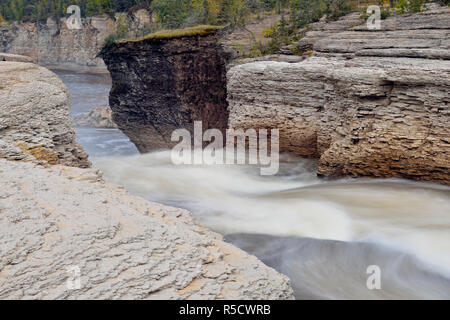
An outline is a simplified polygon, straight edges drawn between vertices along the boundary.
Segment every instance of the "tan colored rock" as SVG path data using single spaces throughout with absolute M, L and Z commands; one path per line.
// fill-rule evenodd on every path
M 361 14 L 357 12 L 354 12 L 339 18 L 337 21 L 326 22 L 326 19 L 322 19 L 318 22 L 312 23 L 300 31 L 300 32 L 304 33 L 304 37 L 297 43 L 297 49 L 303 51 L 312 50 L 316 42 L 322 39 L 324 39 L 336 34 L 349 30 L 354 27 L 363 24 L 364 22 L 361 18 Z
M 450 184 L 450 99 L 450 61 L 402 58 L 357 58 L 351 60 L 313 57 L 300 63 L 258 62 L 236 66 L 228 72 L 228 98 L 230 111 L 229 126 L 235 128 L 280 128 L 280 150 L 293 152 L 299 155 L 310 157 L 320 157 L 318 173 L 325 176 L 351 176 L 402 177 Z
M 348 176 L 400 177 L 450 184 L 450 46 L 450 8 L 444 7 L 413 15 L 396 16 L 382 21 L 382 29 L 369 31 L 358 19 L 357 14 L 352 14 L 328 25 L 323 21 L 312 25 L 301 42 L 305 48 L 314 48 L 313 56 L 299 63 L 267 62 L 257 62 L 232 67 L 228 73 L 229 126 L 236 128 L 280 128 L 280 151 L 291 151 L 302 156 L 319 158 L 318 174 L 331 177 Z
M 11 62 L 27 62 L 32 63 L 34 62 L 32 58 L 25 56 L 13 54 L 1 53 L 0 51 L 0 62 L 8 61 Z
M 449 38 L 450 22 L 450 8 L 446 7 L 428 11 L 412 15 L 394 16 L 381 21 L 381 29 L 368 30 L 365 22 L 360 25 L 343 32 L 334 33 L 328 36 L 319 38 L 314 44 L 313 48 L 317 55 L 337 55 L 342 54 L 348 56 L 394 57 L 404 57 L 438 59 L 450 60 L 450 42 Z
M 118 17 L 125 13 L 117 13 L 115 21 L 107 16 L 93 16 L 82 19 L 82 26 L 81 30 L 69 29 L 66 24 L 68 17 L 64 17 L 59 20 L 54 17 L 49 17 L 46 22 L 41 21 L 34 23 L 29 22 L 21 23 L 13 22 L 7 25 L 0 26 L 0 51 L 28 56 L 41 65 L 48 66 L 63 66 L 66 68 L 75 68 L 84 67 L 106 69 L 102 59 L 97 56 L 104 43 L 105 38 L 113 32 L 119 20 Z M 133 24 L 129 27 L 133 30 L 142 28 L 149 22 L 151 18 L 146 10 L 138 10 L 132 17 Z
M 79 115 L 73 119 L 74 123 L 76 127 L 99 128 L 117 128 L 117 125 L 113 122 L 112 117 L 112 109 L 108 106 L 101 106 L 95 108 L 88 113 Z
M 28 161 L 39 160 L 45 161 L 51 164 L 63 164 L 71 166 L 87 167 L 91 164 L 87 159 L 87 155 L 75 141 L 75 134 L 69 114 L 69 95 L 67 89 L 60 79 L 49 70 L 31 63 L 15 62 L 0 62 L 0 157 L 12 160 L 24 160 Z
M 188 211 L 149 202 L 141 198 L 129 195 L 123 188 L 103 182 L 97 170 L 54 166 L 47 168 L 35 167 L 32 163 L 13 162 L 0 159 L 0 213 L 0 299 L 293 299 L 293 292 L 286 277 L 266 266 L 256 258 L 225 242 L 220 237 L 195 222 Z M 80 286 L 76 286 L 79 272 Z

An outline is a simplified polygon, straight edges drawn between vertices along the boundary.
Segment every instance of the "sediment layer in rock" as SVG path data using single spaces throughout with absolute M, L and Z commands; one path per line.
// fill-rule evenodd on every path
M 0 61 L 0 157 L 12 160 L 25 160 L 29 161 L 40 160 L 53 164 L 64 164 L 69 166 L 90 167 L 87 155 L 75 141 L 75 134 L 69 114 L 69 95 L 67 89 L 60 79 L 49 70 L 31 63 L 4 61 Z
M 228 71 L 229 81 L 228 85 L 230 113 L 229 126 L 235 128 L 280 128 L 280 151 L 291 151 L 301 156 L 320 157 L 318 173 L 325 176 L 349 176 L 402 177 L 444 183 L 450 183 L 450 91 L 450 61 L 403 58 L 376 58 L 363 57 L 351 59 L 313 57 L 299 63 L 258 62 L 237 66 Z
M 193 122 L 197 120 L 202 121 L 204 130 L 215 128 L 224 132 L 227 126 L 228 118 L 226 95 L 226 76 L 225 55 L 217 43 L 216 34 L 204 36 L 197 35 L 188 37 L 121 42 L 103 50 L 102 56 L 112 76 L 113 84 L 110 94 L 110 105 L 113 112 L 113 120 L 142 153 L 153 149 L 170 147 L 177 143 L 171 141 L 172 132 L 176 129 L 183 128 L 193 132 Z
M 313 50 L 315 55 L 335 56 L 342 55 L 347 57 L 360 56 L 383 57 L 405 57 L 439 59 L 450 59 L 450 42 L 449 38 L 450 22 L 450 8 L 446 7 L 430 10 L 415 14 L 392 16 L 385 20 L 381 20 L 380 29 L 368 29 L 366 20 L 361 19 L 361 13 L 352 13 L 332 22 L 323 21 L 311 24 L 305 30 L 305 35 L 296 45 L 299 50 Z
M 220 236 L 209 231 L 195 222 L 188 211 L 149 202 L 141 198 L 132 196 L 119 187 L 103 183 L 97 170 L 52 166 L 48 168 L 36 167 L 31 163 L 15 162 L 0 159 L 0 180 L 3 184 L 0 190 L 0 240 L 2 244 L 0 255 L 0 299 L 293 299 L 293 293 L 287 278 L 239 249 L 222 241 Z

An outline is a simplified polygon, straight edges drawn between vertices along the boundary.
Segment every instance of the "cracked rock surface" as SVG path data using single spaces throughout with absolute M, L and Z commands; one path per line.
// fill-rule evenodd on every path
M 129 195 L 123 188 L 105 183 L 97 170 L 62 166 L 36 167 L 34 163 L 16 162 L 0 159 L 0 180 L 2 184 L 0 191 L 0 299 L 290 299 L 294 297 L 288 279 L 241 250 L 222 241 L 220 236 L 211 232 L 195 222 L 188 211 L 149 202 L 141 198 Z

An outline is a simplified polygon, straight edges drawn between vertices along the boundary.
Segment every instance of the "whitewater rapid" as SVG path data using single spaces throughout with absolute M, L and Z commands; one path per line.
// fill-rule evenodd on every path
M 299 298 L 450 298 L 450 188 L 440 185 L 414 182 L 398 179 L 371 180 L 367 179 L 350 179 L 328 182 L 317 178 L 314 172 L 315 162 L 284 155 L 279 176 L 260 177 L 258 167 L 241 165 L 217 165 L 211 166 L 173 165 L 170 156 L 170 151 L 160 151 L 141 155 L 122 157 L 110 157 L 94 159 L 94 164 L 103 171 L 105 180 L 125 186 L 130 191 L 151 200 L 189 209 L 198 221 L 209 228 L 226 236 L 229 241 L 256 255 L 271 266 L 290 276 Z M 370 265 L 379 265 L 385 280 L 384 290 L 368 290 L 366 286 L 366 268 Z M 339 289 L 338 283 L 346 285 Z

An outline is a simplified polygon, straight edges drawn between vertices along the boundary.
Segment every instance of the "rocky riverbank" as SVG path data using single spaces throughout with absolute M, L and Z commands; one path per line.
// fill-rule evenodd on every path
M 280 128 L 280 146 L 282 151 L 291 151 L 302 156 L 319 158 L 318 174 L 332 177 L 345 176 L 400 177 L 450 184 L 450 114 L 449 110 L 450 82 L 450 43 L 447 36 L 450 31 L 450 8 L 441 8 L 409 16 L 396 16 L 382 21 L 382 30 L 368 31 L 365 24 L 354 27 L 354 14 L 342 20 L 351 22 L 331 24 L 330 31 L 319 34 L 314 30 L 307 34 L 301 43 L 312 48 L 313 56 L 298 63 L 272 62 L 256 62 L 233 67 L 228 73 L 229 126 L 235 128 Z
M 287 278 L 239 249 L 222 241 L 221 237 L 198 224 L 188 211 L 157 204 L 131 195 L 121 187 L 104 183 L 99 170 L 81 168 L 89 165 L 83 150 L 73 142 L 73 127 L 69 117 L 67 89 L 51 71 L 31 63 L 4 61 L 0 63 L 0 123 L 1 155 L 0 164 L 0 178 L 2 185 L 0 192 L 0 299 L 264 299 L 293 299 L 293 292 Z
M 173 32 L 175 34 L 159 34 L 135 41 L 121 41 L 103 50 L 101 54 L 110 72 L 113 82 L 110 94 L 110 104 L 113 114 L 113 120 L 138 148 L 141 153 L 160 148 L 168 148 L 176 144 L 170 140 L 174 129 L 184 128 L 192 132 L 194 120 L 203 121 L 203 130 L 214 128 L 225 131 L 228 121 L 228 114 L 226 98 L 226 55 L 217 43 L 218 27 L 206 27 L 202 29 L 186 29 Z

